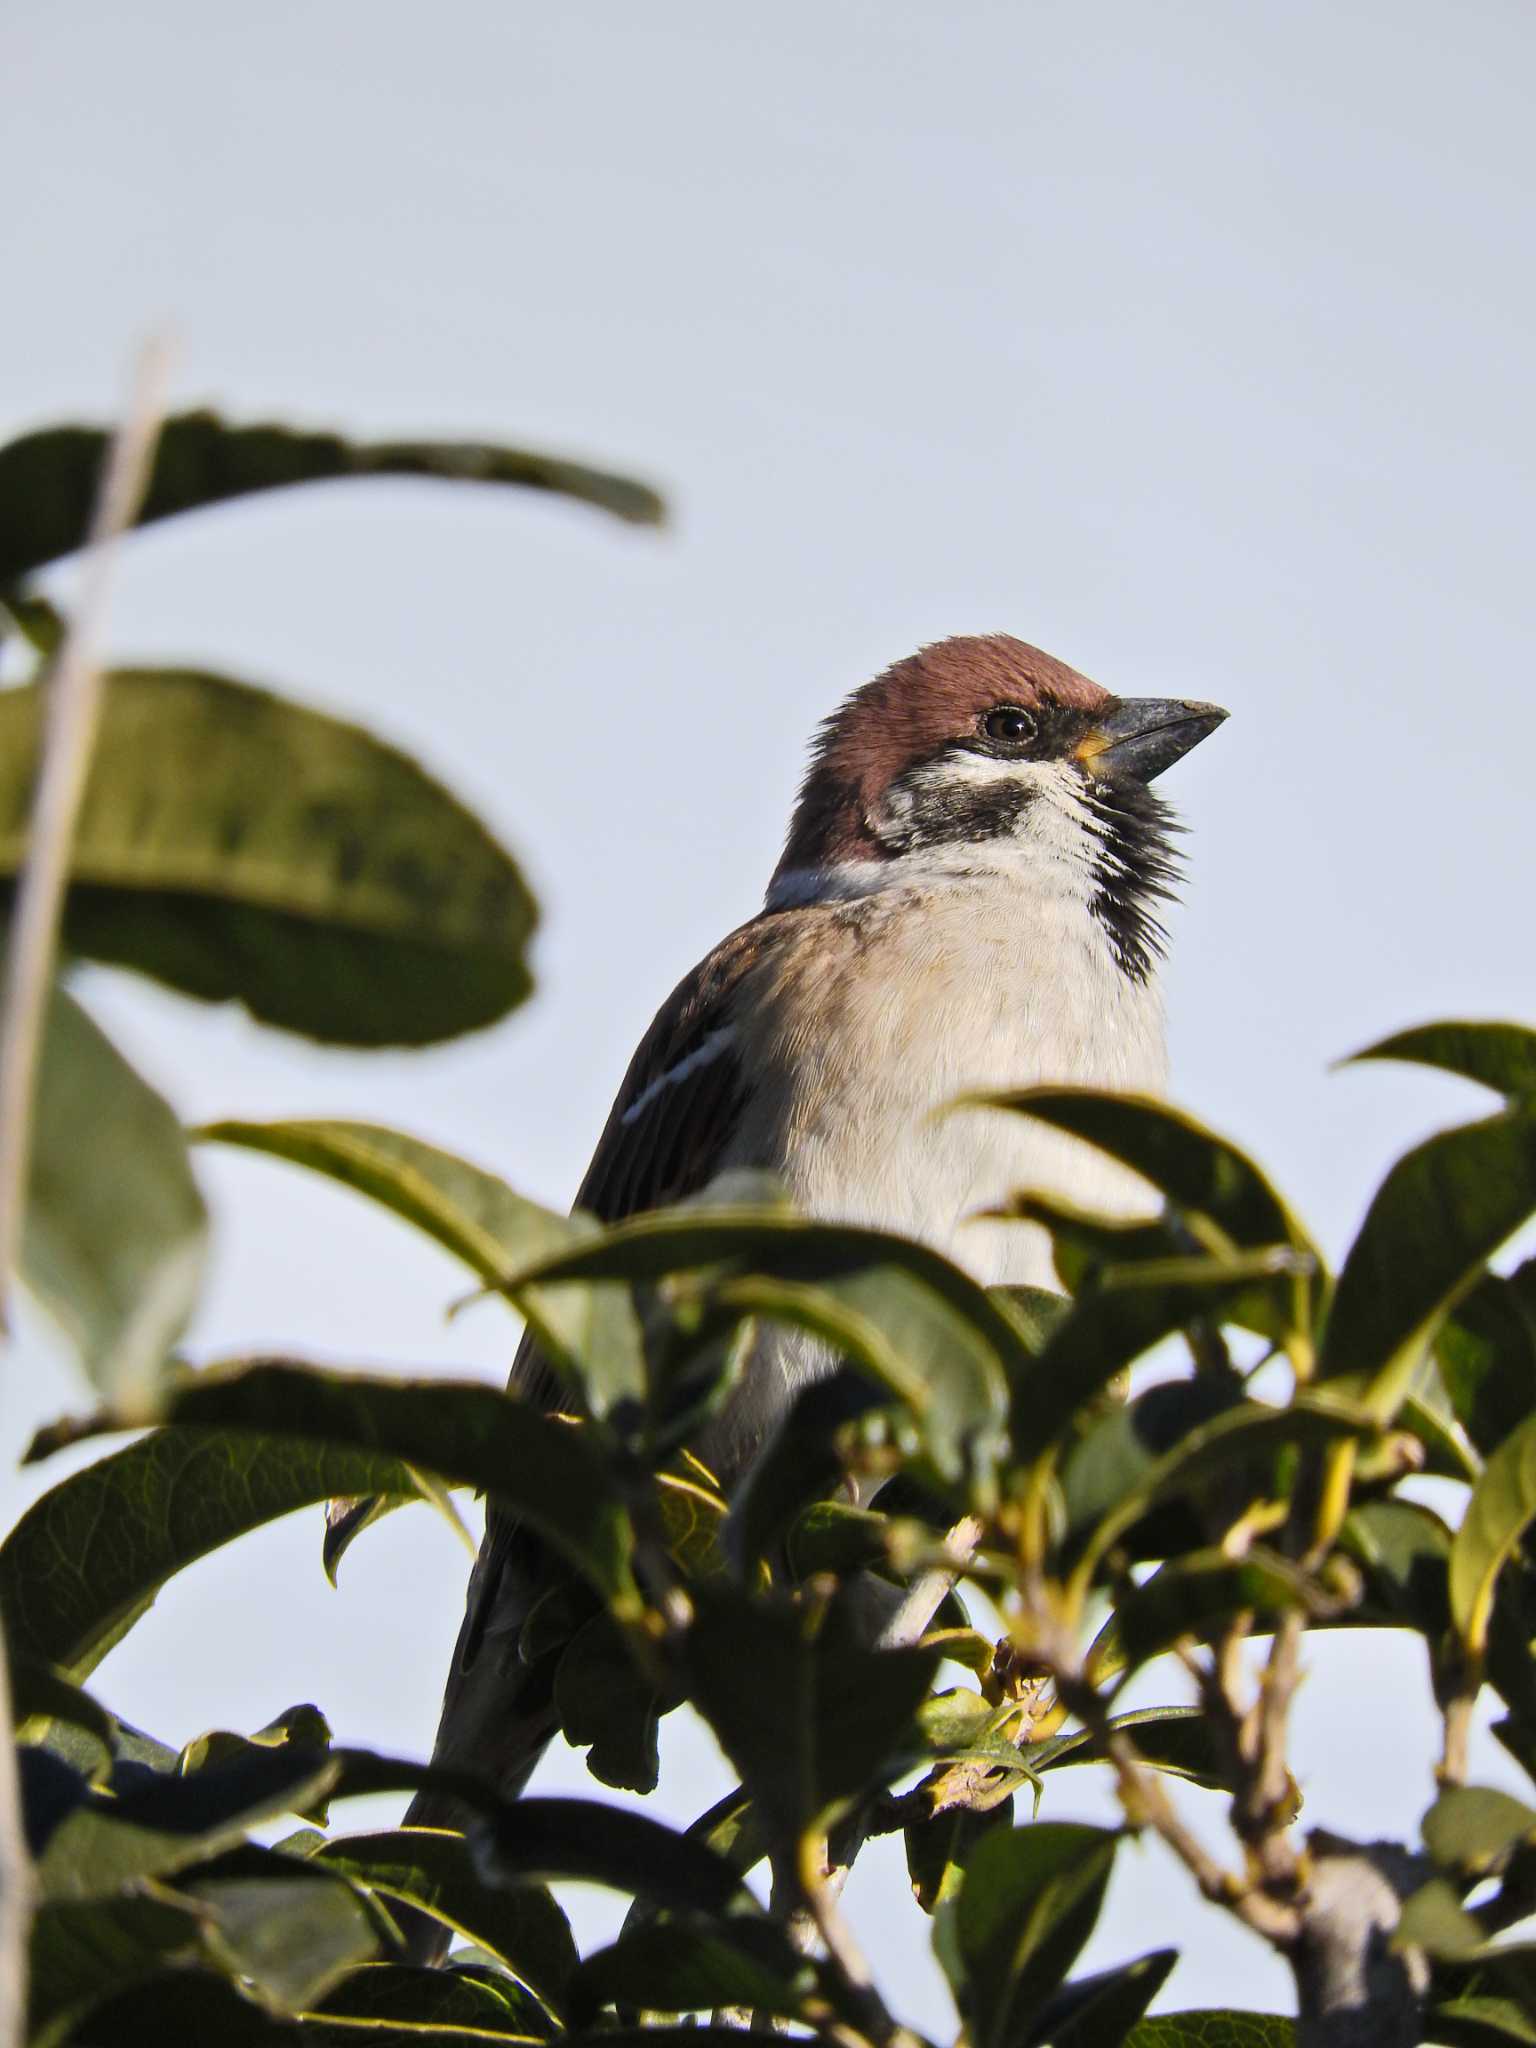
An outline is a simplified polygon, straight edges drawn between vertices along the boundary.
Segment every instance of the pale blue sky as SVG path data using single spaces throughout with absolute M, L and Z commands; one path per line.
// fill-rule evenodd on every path
M 110 635 L 121 654 L 197 660 L 308 695 L 416 748 L 523 853 L 545 903 L 536 1001 L 495 1033 L 425 1056 L 326 1055 L 123 981 L 91 978 L 85 995 L 188 1116 L 339 1112 L 401 1122 L 558 1204 L 569 1198 L 633 1041 L 678 973 L 755 904 L 774 859 L 808 730 L 845 689 L 927 637 L 998 626 L 1035 640 L 1118 691 L 1217 699 L 1234 717 L 1167 785 L 1194 830 L 1168 985 L 1179 1098 L 1253 1146 L 1338 1250 L 1389 1157 L 1467 1100 L 1448 1083 L 1327 1063 L 1385 1030 L 1447 1012 L 1530 1014 L 1531 648 L 1533 16 L 1522 0 L 1025 4 L 713 6 L 291 3 L 235 14 L 164 0 L 124 10 L 13 0 L 0 20 L 8 319 L 0 327 L 0 432 L 112 408 L 137 337 L 175 333 L 178 399 L 353 428 L 519 438 L 634 467 L 670 491 L 677 519 L 657 538 L 539 498 L 381 484 L 237 507 L 134 543 Z M 315 1517 L 299 1517 L 186 1576 L 98 1678 L 107 1701 L 174 1741 L 314 1696 L 348 1738 L 423 1750 L 460 1601 L 462 1556 L 417 1510 L 369 1533 L 333 1595 L 320 1577 Z M 362 1206 L 270 1164 L 208 1158 L 221 1229 L 199 1350 L 299 1347 L 346 1362 L 500 1368 L 508 1342 L 494 1306 L 443 1328 L 457 1273 Z M 1402 1833 L 1430 1795 L 1423 1679 L 1412 1656 L 1339 1641 L 1318 1649 L 1302 1716 L 1309 1813 L 1347 1831 Z M 1097 1958 L 1186 1939 L 1165 2003 L 1283 2000 L 1285 1980 L 1254 1941 L 1195 1912 L 1185 1878 L 1147 1848 L 1120 1884 Z M 943 2005 L 891 1869 L 863 1917 L 914 2019 L 941 2028 Z M 0 1410 L 5 1450 L 81 1392 L 39 1331 L 10 1357 Z M 711 1762 L 685 1742 L 675 1811 L 704 1804 Z M 1352 1688 L 1401 1671 L 1387 1732 Z

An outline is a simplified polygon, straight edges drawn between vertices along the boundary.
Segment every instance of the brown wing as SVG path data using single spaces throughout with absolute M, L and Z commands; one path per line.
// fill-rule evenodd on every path
M 650 1027 L 632 1059 L 575 1204 L 607 1222 L 687 1197 L 711 1180 L 737 1127 L 745 1099 L 745 1080 L 736 1049 L 732 1009 L 743 979 L 807 914 L 800 911 L 758 917 L 732 934 L 679 984 Z M 518 1658 L 519 1637 L 533 1603 L 551 1583 L 548 1561 L 536 1538 L 493 1499 L 468 1592 L 434 1752 L 435 1761 L 488 1771 L 510 1796 L 520 1789 L 555 1727 L 547 1664 L 531 1668 Z M 558 1393 L 554 1376 L 526 1334 L 513 1363 L 509 1384 L 525 1398 L 549 1407 Z M 416 1825 L 441 1825 L 448 1814 L 432 1795 L 419 1795 L 406 1819 Z

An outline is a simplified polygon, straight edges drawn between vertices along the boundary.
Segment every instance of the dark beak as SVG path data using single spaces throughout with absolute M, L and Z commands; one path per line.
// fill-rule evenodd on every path
M 1076 759 L 1092 774 L 1123 774 L 1150 783 L 1220 725 L 1229 714 L 1219 706 L 1194 701 L 1155 699 L 1119 700 L 1110 711 L 1098 718 L 1075 750 Z

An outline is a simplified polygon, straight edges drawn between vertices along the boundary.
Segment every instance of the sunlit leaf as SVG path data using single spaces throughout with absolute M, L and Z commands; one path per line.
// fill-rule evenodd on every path
M 1295 2022 L 1285 2017 L 1233 2009 L 1197 2009 L 1145 2018 L 1126 2036 L 1122 2048 L 1293 2048 L 1297 2038 Z
M 490 1024 L 524 998 L 530 985 L 524 954 L 536 913 L 514 862 L 474 817 L 410 758 L 357 727 L 236 681 L 191 670 L 117 670 L 105 679 L 100 732 L 74 843 L 63 939 L 76 954 L 138 969 L 194 997 L 241 1000 L 258 1019 L 323 1040 L 358 1045 L 425 1044 Z M 25 856 L 43 702 L 39 685 L 0 691 L 0 886 L 12 883 Z
M 1452 1542 L 1449 1564 L 1449 1597 L 1453 1623 L 1469 1650 L 1479 1654 L 1486 1643 L 1490 1614 L 1498 1573 L 1536 1513 L 1536 1419 L 1534 1415 L 1514 1430 L 1490 1456 L 1469 1500 L 1461 1525 Z
M 657 493 L 635 480 L 537 452 L 481 443 L 442 441 L 366 442 L 269 423 L 237 425 L 206 409 L 171 416 L 161 428 L 144 496 L 134 523 L 139 526 L 249 494 L 337 479 L 388 475 L 517 486 L 567 495 L 634 522 L 655 524 L 664 516 Z M 0 587 L 84 546 L 108 442 L 105 428 L 67 424 L 34 430 L 0 448 Z
M 21 1275 L 28 1288 L 69 1339 L 90 1379 L 103 1394 L 131 1409 L 145 1403 L 199 1295 L 207 1248 L 208 1215 L 193 1177 L 179 1120 L 164 1099 L 138 1075 L 89 1016 L 62 990 L 50 997 L 38 1068 L 32 1152 L 20 1255 Z
M 1494 1868 L 1508 1851 L 1536 1835 L 1536 1810 L 1495 1788 L 1460 1785 L 1444 1789 L 1424 1817 L 1422 1830 L 1425 1846 L 1440 1867 L 1478 1878 Z

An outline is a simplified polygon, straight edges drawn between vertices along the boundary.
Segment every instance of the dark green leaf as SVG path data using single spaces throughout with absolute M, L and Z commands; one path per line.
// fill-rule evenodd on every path
M 32 1505 L 0 1546 L 0 1612 L 13 1653 L 48 1660 L 74 1678 L 84 1677 L 150 1604 L 166 1578 L 230 1540 L 281 1515 L 339 1493 L 396 1489 L 406 1478 L 397 1462 L 371 1451 L 209 1429 L 157 1431 L 69 1477 Z
M 1068 1548 L 1073 1550 L 1094 1526 L 1144 1482 L 1153 1468 L 1195 1430 L 1242 1404 L 1242 1383 L 1224 1377 L 1201 1376 L 1153 1385 L 1130 1401 L 1112 1407 L 1089 1425 L 1080 1441 L 1068 1451 L 1060 1469 Z M 1199 1522 L 1189 1507 L 1177 1503 L 1172 1510 L 1151 1517 L 1125 1539 L 1125 1547 L 1138 1559 L 1172 1554 L 1198 1546 L 1203 1537 Z
M 207 1214 L 190 1167 L 180 1122 L 165 1101 L 139 1076 L 85 1012 L 60 990 L 50 997 L 38 1070 L 32 1152 L 20 1258 L 22 1280 L 67 1336 L 95 1387 L 130 1410 L 147 1405 L 171 1348 L 182 1333 L 200 1290 L 207 1247 Z
M 74 953 L 141 970 L 194 997 L 241 1000 L 258 1019 L 323 1040 L 358 1045 L 425 1044 L 490 1024 L 523 999 L 530 985 L 524 955 L 536 913 L 515 864 L 480 823 L 412 760 L 360 728 L 228 679 L 188 670 L 122 670 L 105 680 L 100 733 L 75 840 L 63 939 Z M 0 691 L 0 882 L 13 882 L 25 853 L 43 704 L 38 685 Z
M 1126 2037 L 1123 2048 L 1293 2048 L 1296 2041 L 1295 2023 L 1289 2018 L 1240 2010 L 1200 2009 L 1145 2018 Z
M 248 494 L 337 479 L 387 475 L 518 486 L 567 495 L 637 523 L 656 524 L 663 518 L 663 505 L 653 489 L 628 478 L 532 451 L 472 442 L 359 442 L 326 432 L 301 432 L 277 424 L 234 425 L 207 409 L 168 418 L 161 429 L 146 490 L 134 523 L 140 526 Z M 108 441 L 106 429 L 70 424 L 35 430 L 0 448 L 0 588 L 85 544 Z
M 776 1558 L 783 1539 L 803 1509 L 839 1484 L 843 1474 L 838 1446 L 855 1418 L 876 1408 L 879 1393 L 853 1369 L 845 1368 L 802 1387 L 745 1474 L 735 1494 L 725 1532 L 727 1553 L 744 1576 L 762 1560 Z
M 349 1875 L 373 1890 L 421 1909 L 494 1956 L 551 2011 L 558 2012 L 578 1956 L 565 1913 L 546 1890 L 534 1884 L 500 1885 L 482 1877 L 465 1837 L 447 1830 L 403 1829 L 386 1832 L 338 1837 L 316 1851 L 316 1860 Z
M 787 1840 L 835 1812 L 878 1779 L 894 1754 L 910 1744 L 916 1714 L 939 1662 L 938 1652 L 918 1649 L 877 1651 L 816 1637 L 805 1609 L 755 1600 L 732 1587 L 699 1587 L 697 1613 L 684 1647 L 691 1700 L 708 1722 L 772 1830 Z
M 717 1206 L 646 1214 L 613 1227 L 591 1243 L 510 1276 L 512 1290 L 557 1279 L 656 1281 L 675 1273 L 718 1267 L 733 1269 L 715 1278 L 714 1298 L 741 1313 L 769 1313 L 825 1336 L 911 1409 L 938 1470 L 954 1478 L 991 1447 L 1006 1399 L 1005 1373 L 1028 1358 L 1016 1326 L 965 1273 L 926 1247 L 886 1233 L 858 1227 L 815 1223 L 782 1208 L 739 1209 Z
M 1033 1117 L 1105 1151 L 1151 1183 L 1180 1210 L 1211 1219 L 1235 1245 L 1252 1248 L 1284 1242 L 1315 1255 L 1315 1249 L 1293 1214 L 1257 1166 L 1234 1145 L 1167 1104 L 1153 1099 L 1083 1088 L 1041 1087 L 969 1097 L 959 1106 L 1012 1111 Z
M 588 1749 L 587 1768 L 601 1783 L 642 1793 L 654 1791 L 660 1774 L 657 1735 L 660 1707 L 656 1693 L 637 1668 L 622 1630 L 607 1613 L 598 1615 L 580 1629 L 561 1658 L 555 1679 L 555 1703 L 563 1736 L 574 1747 Z
M 1474 1996 L 1438 2001 L 1427 2014 L 1427 2037 L 1444 2044 L 1444 2048 L 1501 2048 L 1501 2044 L 1536 2044 L 1536 2020 L 1528 2015 L 1517 2000 L 1506 1998 Z
M 993 1807 L 979 1810 L 963 1807 L 950 1807 L 923 1821 L 909 1824 L 903 1830 L 908 1873 L 914 1896 L 922 1910 L 931 1915 L 940 1903 L 957 1895 L 962 1882 L 964 1862 L 980 1836 L 990 1828 L 1012 1829 L 1015 1804 L 1010 1794 Z
M 50 1733 L 61 1724 L 79 1738 L 68 1759 L 93 1778 L 106 1774 L 113 1759 L 119 1734 L 116 1719 L 83 1690 L 69 1681 L 55 1666 L 29 1658 L 12 1656 L 9 1673 L 12 1718 L 21 1742 L 46 1742 Z
M 1292 1562 L 1255 1544 L 1239 1559 L 1211 1547 L 1170 1561 L 1118 1601 L 1115 1618 L 1125 1667 L 1132 1668 L 1163 1651 L 1184 1635 L 1204 1641 L 1236 1614 L 1250 1610 L 1257 1619 L 1271 1619 L 1290 1607 L 1319 1612 L 1328 1605 L 1319 1586 Z M 1095 1666 L 1100 1680 L 1109 1674 L 1102 1666 Z
M 1486 1456 L 1536 1407 L 1536 1259 L 1529 1259 L 1507 1277 L 1486 1272 L 1445 1321 L 1435 1347 L 1445 1387 L 1455 1413 L 1479 1451 Z
M 1486 1642 L 1495 1587 L 1500 1570 L 1536 1513 L 1536 1419 L 1533 1415 L 1512 1432 L 1489 1457 L 1451 1545 L 1448 1586 L 1453 1624 L 1470 1651 L 1480 1654 Z
M 1144 1956 L 1131 1964 L 1063 1985 L 1036 2022 L 1028 2038 L 1029 2048 L 1035 2043 L 1049 2043 L 1051 2048 L 1119 2048 L 1166 1980 L 1179 1958 L 1176 1950 L 1160 1950 Z
M 673 1921 L 641 1928 L 589 1957 L 578 1970 L 570 1988 L 572 2026 L 589 2027 L 604 2006 L 613 2005 L 660 2013 L 681 2013 L 739 2006 L 795 2020 L 802 2017 L 805 1993 L 816 1980 L 814 1967 L 773 1924 L 739 1920 L 722 1926 L 697 1926 Z
M 1486 1261 L 1536 1207 L 1536 1113 L 1509 1112 L 1482 1122 L 1437 1134 L 1398 1160 L 1379 1187 L 1340 1273 L 1318 1367 L 1319 1378 L 1338 1382 L 1384 1423 L 1391 1419 L 1441 1318 L 1477 1282 Z
M 181 1752 L 176 1767 L 183 1776 L 235 1763 L 266 1750 L 285 1749 L 311 1757 L 325 1752 L 331 1744 L 331 1730 L 322 1712 L 312 1704 L 302 1703 L 286 1710 L 253 1735 L 246 1736 L 225 1730 L 212 1730 L 188 1743 Z M 328 1816 L 323 1799 L 301 1817 L 324 1825 Z
M 103 1897 L 130 1880 L 164 1875 L 206 1859 L 242 1838 L 256 1821 L 309 1806 L 333 1784 L 338 1772 L 323 1753 L 253 1750 L 247 1757 L 185 1777 L 143 1772 L 106 1795 L 93 1791 L 54 1831 L 38 1864 L 38 1882 L 44 1899 Z
M 362 1898 L 345 1879 L 298 1859 L 246 1846 L 238 1873 L 216 1875 L 193 1874 L 178 1884 L 177 1890 L 209 1909 L 208 1949 L 231 1973 L 253 1984 L 280 2010 L 294 2014 L 314 2003 L 345 1973 L 379 1953 L 381 1936 Z
M 1096 1923 L 1119 1837 L 1115 1833 L 1074 1823 L 1039 1822 L 1024 1828 L 986 1832 L 970 1853 L 958 1898 L 939 1906 L 934 1940 L 962 2007 L 975 2048 L 994 2048 L 1030 2038 L 1032 2023 L 1064 1978 Z
M 504 1181 L 462 1159 L 397 1130 L 360 1122 L 300 1120 L 263 1123 L 225 1121 L 201 1128 L 193 1136 L 273 1155 L 343 1183 L 425 1232 L 483 1280 L 495 1283 L 512 1267 L 552 1256 L 592 1239 L 598 1227 L 585 1215 L 560 1216 L 515 1193 Z M 642 1390 L 644 1373 L 639 1330 L 628 1289 L 620 1283 L 525 1288 L 518 1291 L 518 1301 L 538 1335 L 543 1354 L 600 1395 L 605 1388 L 633 1394 Z
M 1509 1851 L 1536 1832 L 1536 1811 L 1501 1791 L 1486 1787 L 1454 1786 L 1443 1791 L 1425 1815 L 1422 1825 L 1424 1843 L 1438 1866 L 1471 1877 L 1481 1877 L 1499 1864 Z
M 453 2043 L 489 2038 L 522 2039 L 547 2037 L 552 2031 L 548 2018 L 524 1997 L 517 1986 L 487 1969 L 452 1967 L 438 1970 L 382 1962 L 354 1971 L 317 2005 L 316 2018 L 352 2021 L 354 2025 L 320 2029 L 326 2041 L 359 2043 L 361 2047 L 398 2037 L 401 2029 L 420 2030 L 421 2048 L 452 2048 Z M 300 2048 L 312 2039 L 313 2026 L 305 2025 Z
M 438 1380 L 402 1381 L 339 1373 L 280 1360 L 217 1367 L 186 1377 L 168 1389 L 162 1411 L 176 1432 L 218 1430 L 300 1440 L 409 1461 L 456 1483 L 478 1486 L 505 1499 L 621 1609 L 637 1602 L 630 1570 L 631 1531 L 601 1460 L 582 1431 L 543 1414 L 530 1405 L 482 1384 Z M 105 1414 L 78 1425 L 61 1425 L 42 1440 L 43 1450 L 121 1423 Z M 343 1485 L 332 1492 L 392 1490 Z
M 1365 1595 L 1362 1614 L 1414 1627 L 1435 1642 L 1450 1625 L 1446 1575 L 1452 1534 L 1440 1517 L 1427 1507 L 1394 1498 L 1363 1502 L 1352 1508 L 1341 1529 L 1340 1546 L 1365 1570 Z
M 1352 1061 L 1395 1060 L 1430 1066 L 1464 1077 L 1513 1099 L 1536 1093 L 1536 1031 L 1517 1024 L 1475 1020 L 1432 1024 L 1397 1033 L 1351 1056 Z
M 0 592 L 0 641 L 12 629 L 20 634 L 35 652 L 46 660 L 54 655 L 62 644 L 68 628 L 67 622 L 53 605 L 39 596 L 11 589 Z
M 33 1922 L 29 1968 L 29 2048 L 57 2048 L 86 2013 L 119 1992 L 155 1975 L 168 1960 L 191 1960 L 201 1952 L 206 1914 L 192 1902 L 154 1894 L 102 1900 L 43 1903 Z
M 1209 1789 L 1234 1790 L 1229 1764 L 1207 1717 L 1199 1707 L 1180 1706 L 1138 1709 L 1111 1718 L 1110 1727 L 1129 1735 L 1141 1760 L 1156 1768 Z M 1087 1731 L 1078 1729 L 1027 1746 L 1022 1758 L 1036 1774 L 1103 1761 L 1101 1753 Z

